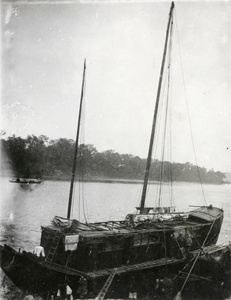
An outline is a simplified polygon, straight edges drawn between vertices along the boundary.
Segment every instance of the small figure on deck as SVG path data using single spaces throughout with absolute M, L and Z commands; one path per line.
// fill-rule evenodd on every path
M 65 299 L 69 300 L 73 300 L 72 294 L 72 290 L 68 284 L 66 287 L 66 295 Z
M 137 287 L 135 283 L 135 279 L 134 276 L 132 276 L 131 281 L 129 283 L 129 299 L 137 299 Z
M 190 250 L 193 242 L 191 236 L 188 234 L 186 234 L 185 243 L 185 248 L 187 257 L 190 253 Z
M 178 237 L 177 240 L 179 244 L 180 247 L 184 247 L 185 245 L 185 239 L 183 235 L 183 232 L 180 232 Z
M 180 232 L 177 238 L 177 241 L 180 248 L 181 253 L 185 258 L 186 253 L 185 248 L 185 238 L 183 234 L 183 232 Z
M 175 290 L 174 284 L 172 279 L 168 277 L 165 276 L 159 279 L 157 277 L 154 290 L 155 292 L 155 296 L 159 299 L 173 299 L 173 297 Z M 160 297 L 162 298 L 159 298 Z
M 58 283 L 58 288 L 57 295 L 56 299 L 65 299 L 66 291 L 66 284 L 62 283 L 60 283 L 59 285 Z
M 85 299 L 88 292 L 87 283 L 87 279 L 85 277 L 81 276 L 79 280 L 79 283 L 77 291 L 77 298 L 75 299 Z
M 45 254 L 44 249 L 42 246 L 36 246 L 33 253 L 38 257 L 43 258 L 45 258 Z
M 171 233 L 170 237 L 169 242 L 167 246 L 170 246 L 168 247 L 169 249 L 169 254 L 170 258 L 177 258 L 178 245 L 177 244 L 176 239 L 173 233 L 172 235 Z

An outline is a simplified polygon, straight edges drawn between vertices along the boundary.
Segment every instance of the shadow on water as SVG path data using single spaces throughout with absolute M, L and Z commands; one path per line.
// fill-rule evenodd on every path
M 35 184 L 23 183 L 19 184 L 21 190 L 27 192 L 32 192 L 38 188 L 42 185 L 43 185 L 43 181 L 41 184 Z

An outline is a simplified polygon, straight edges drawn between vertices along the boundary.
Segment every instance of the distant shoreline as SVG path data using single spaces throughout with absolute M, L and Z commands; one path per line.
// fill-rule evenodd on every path
M 143 180 L 129 179 L 122 179 L 104 178 L 85 178 L 87 179 L 79 180 L 75 180 L 78 182 L 87 182 L 104 183 L 115 183 L 132 184 L 143 184 Z M 47 181 L 62 181 L 69 182 L 70 180 L 71 179 L 61 178 L 45 178 L 41 180 Z M 158 184 L 158 181 L 150 181 L 150 184 Z
M 84 182 L 103 183 L 111 183 L 118 184 L 116 183 L 127 184 L 143 184 L 143 180 L 139 179 L 128 179 L 110 178 L 86 178 L 82 180 L 76 180 L 76 182 Z M 53 178 L 55 177 L 46 177 L 42 178 L 38 178 L 44 182 L 45 181 L 57 181 L 70 182 L 70 178 L 64 177 L 60 178 L 60 177 Z M 225 181 L 221 183 L 213 183 L 205 182 L 202 184 L 212 184 L 216 185 L 231 184 L 231 182 L 227 181 Z M 200 182 L 188 181 L 172 181 L 175 183 L 191 183 L 200 184 Z M 1 176 L 1 178 L 7 179 L 11 180 L 13 178 L 17 178 L 17 176 Z M 149 184 L 159 184 L 159 181 L 149 181 Z M 164 184 L 168 183 L 169 182 L 165 181 Z
M 81 181 L 77 180 L 75 181 L 78 182 L 85 182 L 104 183 L 111 183 L 118 184 L 116 183 L 127 184 L 143 184 L 143 180 L 127 179 L 85 179 Z M 48 181 L 63 181 L 68 182 L 71 180 L 65 179 L 50 179 L 46 178 L 48 179 L 43 179 L 41 180 Z M 203 185 L 208 184 L 216 185 L 231 184 L 231 182 L 216 183 L 212 183 L 206 182 L 207 183 L 203 183 Z M 173 183 L 187 183 L 200 184 L 200 182 L 180 181 L 173 181 Z M 149 181 L 149 184 L 151 184 L 155 185 L 161 183 L 158 181 Z M 165 184 L 170 183 L 166 181 L 164 181 L 166 182 L 161 182 Z
M 117 183 L 124 184 L 143 184 L 143 180 L 130 179 L 106 178 L 85 178 L 87 179 L 80 180 L 76 180 L 76 182 L 83 182 L 102 183 L 106 183 L 119 184 Z M 43 178 L 38 178 L 44 182 L 45 181 L 55 181 L 70 182 L 70 178 L 62 178 L 47 177 Z M 200 184 L 199 182 L 187 181 L 172 181 L 175 183 L 189 183 Z M 202 184 L 211 184 L 218 185 L 227 184 L 231 184 L 231 182 L 215 183 L 211 183 L 207 182 Z M 149 185 L 150 184 L 154 185 L 159 184 L 159 181 L 149 181 Z M 166 181 L 167 182 L 162 182 L 165 184 L 170 183 Z M 13 178 L 5 177 L 2 178 L 9 178 L 9 180 Z M 12 177 L 14 178 L 16 178 L 17 177 Z

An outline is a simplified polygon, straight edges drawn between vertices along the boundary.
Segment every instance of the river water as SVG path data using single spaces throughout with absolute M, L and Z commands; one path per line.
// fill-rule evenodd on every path
M 41 184 L 22 185 L 15 183 L 10 183 L 8 178 L 0 179 L 1 187 L 1 214 L 0 218 L 1 238 L 1 244 L 5 243 L 17 249 L 29 251 L 33 251 L 35 246 L 39 245 L 40 241 L 40 228 L 44 225 L 49 225 L 54 216 L 59 216 L 66 217 L 70 185 L 68 182 L 54 181 L 45 181 Z M 127 214 L 135 211 L 135 207 L 139 205 L 142 189 L 142 185 L 137 183 L 133 184 L 115 183 L 77 183 L 74 192 L 74 200 L 72 211 L 72 217 L 78 219 L 83 222 L 87 222 L 114 220 L 122 220 Z M 219 239 L 218 244 L 228 244 L 231 239 L 231 220 L 230 216 L 231 210 L 231 203 L 230 199 L 231 191 L 231 185 L 205 185 L 201 186 L 193 183 L 174 183 L 171 189 L 167 183 L 163 185 L 161 194 L 163 195 L 163 206 L 166 206 L 169 198 L 170 191 L 172 191 L 172 199 L 177 211 L 188 211 L 192 209 L 191 205 L 198 206 L 207 204 L 223 208 L 225 213 L 223 224 Z M 8 281 L 10 280 L 5 281 L 3 272 L 1 272 L 1 290 L 0 299 L 13 299 L 11 295 L 18 290 Z M 146 205 L 154 206 L 157 195 L 157 184 L 151 184 L 148 190 Z M 2 284 L 4 278 L 4 289 Z

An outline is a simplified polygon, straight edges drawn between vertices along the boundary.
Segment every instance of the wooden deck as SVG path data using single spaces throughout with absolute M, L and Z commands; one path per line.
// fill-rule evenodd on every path
M 162 258 L 162 259 L 150 261 L 142 263 L 131 265 L 122 265 L 121 267 L 117 267 L 117 274 L 121 274 L 129 272 L 132 272 L 140 270 L 149 269 L 162 266 L 176 264 L 184 262 L 186 260 L 185 258 L 181 259 L 171 258 Z M 102 277 L 104 276 L 108 276 L 113 272 L 114 268 L 110 268 L 112 269 L 106 269 L 98 271 L 92 272 L 87 273 L 88 276 L 92 278 Z
M 185 261 L 187 259 L 183 258 L 182 259 L 170 258 L 162 258 L 162 259 L 150 261 L 142 263 L 131 265 L 122 265 L 121 267 L 117 267 L 117 271 L 116 274 L 122 274 L 124 273 L 137 271 L 159 267 L 167 265 L 171 265 L 181 263 Z M 70 268 L 53 263 L 48 263 L 44 262 L 42 263 L 41 263 L 44 267 L 49 268 L 50 271 L 55 271 L 69 275 L 80 276 L 84 276 L 87 278 L 91 279 L 109 276 L 112 272 L 113 272 L 114 268 L 110 268 L 96 271 L 92 272 L 84 272 L 80 271 Z

